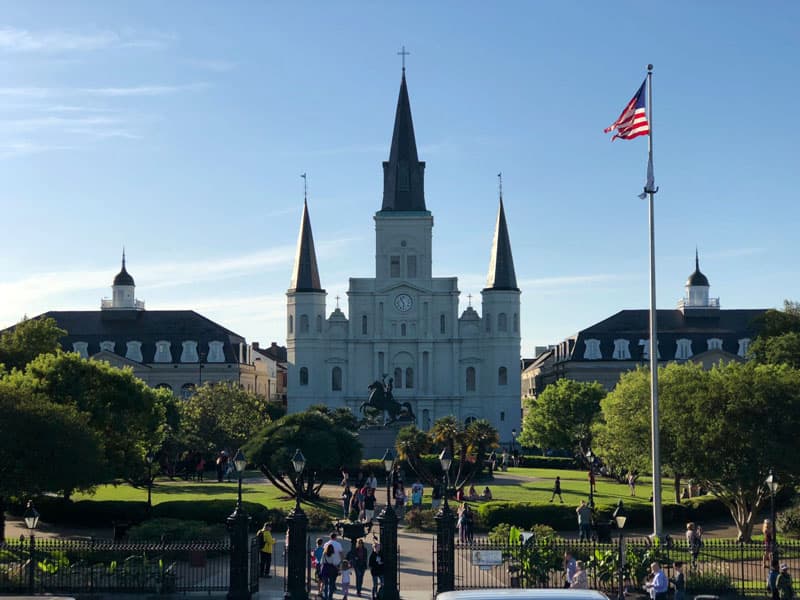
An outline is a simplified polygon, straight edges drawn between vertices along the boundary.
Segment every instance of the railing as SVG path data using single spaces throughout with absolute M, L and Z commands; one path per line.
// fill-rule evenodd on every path
M 82 540 L 29 538 L 0 542 L 0 593 L 87 593 L 98 592 L 159 593 L 228 591 L 230 547 L 229 542 L 154 543 L 116 543 L 110 540 Z
M 618 594 L 620 577 L 620 544 L 559 539 L 544 539 L 523 544 L 501 544 L 483 538 L 469 543 L 455 542 L 455 589 L 534 587 L 563 587 L 565 583 L 563 561 L 565 552 L 570 552 L 574 558 L 585 563 L 590 588 L 604 591 L 612 597 Z M 622 545 L 624 590 L 627 595 L 642 593 L 650 562 L 659 561 L 670 578 L 674 575 L 674 562 L 683 562 L 688 594 L 765 596 L 768 571 L 764 566 L 764 545 L 759 543 L 741 543 L 734 540 L 705 540 L 695 562 L 683 539 L 655 545 L 647 539 L 625 539 Z M 788 564 L 791 573 L 800 571 L 800 541 L 788 540 L 781 543 L 778 552 L 779 562 Z
M 113 299 L 105 298 L 101 298 L 101 309 L 114 309 Z M 135 299 L 133 307 L 127 307 L 137 310 L 145 310 L 145 302 L 141 300 Z

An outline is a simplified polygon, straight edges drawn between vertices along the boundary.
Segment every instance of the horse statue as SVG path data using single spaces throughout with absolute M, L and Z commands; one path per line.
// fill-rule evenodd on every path
M 406 420 L 416 420 L 413 410 L 409 402 L 398 402 L 394 400 L 392 394 L 393 380 L 391 377 L 388 384 L 384 384 L 383 381 L 375 381 L 368 386 L 370 393 L 369 399 L 360 405 L 360 411 L 364 412 L 367 407 L 381 411 L 384 415 L 384 426 L 395 422 L 401 419 Z M 385 420 L 387 412 L 389 416 L 389 421 Z

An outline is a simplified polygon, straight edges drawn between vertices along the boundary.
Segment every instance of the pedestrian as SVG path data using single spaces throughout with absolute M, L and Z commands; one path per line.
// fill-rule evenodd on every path
M 341 495 L 341 498 L 343 510 L 343 518 L 348 518 L 349 514 L 350 506 L 353 495 L 353 493 L 350 488 L 349 484 L 345 486 L 345 487 Z
M 779 561 L 773 557 L 767 579 L 767 588 L 770 593 L 772 600 L 780 600 L 779 593 L 777 586 L 777 580 L 780 574 Z
M 198 452 L 197 459 L 195 470 L 196 476 L 198 482 L 203 482 L 204 473 L 205 469 L 205 461 L 203 457 Z
M 777 578 L 776 585 L 778 592 L 779 600 L 791 600 L 794 596 L 791 577 L 788 570 L 789 568 L 787 564 L 783 563 L 780 567 L 780 573 Z
M 579 529 L 579 537 L 581 541 L 585 540 L 589 541 L 591 538 L 591 508 L 587 505 L 586 501 L 582 500 L 576 510 Z
M 686 526 L 686 532 L 687 548 L 691 556 L 692 566 L 695 567 L 697 563 L 697 559 L 701 548 L 703 544 L 702 541 L 702 528 L 698 526 L 693 522 L 689 522 Z
M 271 578 L 270 572 L 271 568 L 273 548 L 275 541 L 271 533 L 271 526 L 267 521 L 257 533 L 258 544 L 260 551 L 260 577 Z
M 580 561 L 576 561 L 576 570 L 571 583 L 570 587 L 578 589 L 588 589 L 588 577 L 584 567 L 584 562 L 579 560 Z
M 407 497 L 402 481 L 398 486 L 395 493 L 395 507 L 396 513 L 398 520 L 402 520 L 404 516 L 404 509 Z
M 464 509 L 463 516 L 464 520 L 463 525 L 465 529 L 465 538 L 466 542 L 471 543 L 473 542 L 474 516 L 470 506 L 466 504 Z
M 685 577 L 683 571 L 684 562 L 678 561 L 674 561 L 674 574 L 670 581 L 673 585 L 675 589 L 674 598 L 673 600 L 685 600 Z
M 574 576 L 577 569 L 577 563 L 570 551 L 566 551 L 564 555 L 563 566 L 564 573 L 565 575 L 565 579 L 563 587 L 567 588 L 571 587 L 572 581 Z
M 343 600 L 347 600 L 349 592 L 351 582 L 352 574 L 352 569 L 350 564 L 348 560 L 343 560 L 341 566 L 341 573 L 342 581 L 341 579 Z
M 364 574 L 366 570 L 368 560 L 367 551 L 362 538 L 358 538 L 348 554 L 347 558 L 355 573 L 356 594 L 360 597 L 362 592 Z
M 466 529 L 464 513 L 465 513 L 466 507 L 465 503 L 462 502 L 459 506 L 457 510 L 457 517 L 456 528 L 459 533 L 459 542 L 466 542 Z
M 442 488 L 444 485 L 437 482 L 433 485 L 431 493 L 431 506 L 433 510 L 437 510 L 441 504 L 442 498 Z
M 467 499 L 468 500 L 472 501 L 476 501 L 478 500 L 478 496 L 477 491 L 473 483 L 471 485 L 468 492 Z
M 370 488 L 367 492 L 366 496 L 363 500 L 363 504 L 364 522 L 370 523 L 373 521 L 375 510 L 376 499 L 374 491 Z
M 554 483 L 553 491 L 551 497 L 550 501 L 551 503 L 557 494 L 562 504 L 564 502 L 562 496 L 561 483 L 560 476 L 557 476 Z
M 216 462 L 217 481 L 221 483 L 223 480 L 223 458 L 221 452 L 217 457 L 215 462 Z
M 340 469 L 342 477 L 340 484 L 343 487 L 348 487 L 349 485 L 349 472 L 347 468 L 343 466 Z
M 342 544 L 338 540 L 338 533 L 334 531 L 330 533 L 329 540 L 325 545 L 326 550 L 328 546 L 333 546 L 336 556 L 336 564 L 338 568 L 338 566 L 343 558 L 343 548 Z
M 373 582 L 372 595 L 373 600 L 377 600 L 382 591 L 384 580 L 384 573 L 385 565 L 380 543 L 376 542 L 373 545 L 373 550 L 369 558 L 368 564 Z
M 650 567 L 652 575 L 652 579 L 645 584 L 645 589 L 649 592 L 652 599 L 655 600 L 666 600 L 667 598 L 668 585 L 669 583 L 665 573 L 662 571 L 660 563 L 656 562 L 653 562 Z
M 411 499 L 413 508 L 422 509 L 423 495 L 424 488 L 422 483 L 418 479 L 412 486 L 412 492 Z
M 318 595 L 322 597 L 323 589 L 323 580 L 321 574 L 322 559 L 324 551 L 323 540 L 322 538 L 316 538 L 316 546 L 312 554 L 312 566 L 314 569 L 315 577 L 318 589 Z M 287 530 L 287 537 L 288 535 L 288 528 Z
M 764 519 L 762 526 L 762 531 L 764 542 L 764 551 L 762 559 L 762 562 L 765 568 L 769 566 L 771 562 L 773 554 L 773 543 L 774 537 L 772 520 L 768 519 Z
M 457 488 L 456 493 L 456 501 L 460 503 L 463 503 L 465 499 L 464 486 L 462 485 Z
M 332 600 L 335 587 L 335 581 L 338 574 L 338 567 L 340 562 L 337 558 L 336 551 L 333 545 L 329 543 L 325 546 L 322 558 L 321 565 L 321 575 L 323 583 L 323 600 Z
M 489 501 L 493 499 L 492 493 L 489 487 L 490 486 L 485 486 L 485 487 L 482 493 L 481 499 L 485 501 Z
M 373 492 L 377 491 L 378 486 L 378 482 L 374 472 L 370 472 L 367 478 L 366 482 L 366 486 L 373 490 Z
M 497 455 L 495 450 L 492 450 L 489 457 L 490 467 L 492 471 L 495 471 L 497 467 Z
M 590 485 L 590 489 L 592 493 L 596 493 L 597 492 L 596 487 L 596 480 L 595 475 L 592 469 L 590 468 L 588 472 L 588 477 Z
M 633 472 L 629 471 L 627 477 L 627 481 L 630 493 L 630 496 L 635 497 L 636 495 L 635 490 L 636 484 L 636 480 Z

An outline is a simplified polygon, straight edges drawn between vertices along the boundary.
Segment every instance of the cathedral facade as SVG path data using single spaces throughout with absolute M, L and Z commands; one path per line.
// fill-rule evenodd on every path
M 470 306 L 459 316 L 458 277 L 432 277 L 432 240 L 433 216 L 426 206 L 424 190 L 425 163 L 418 158 L 406 80 L 403 72 L 389 157 L 383 164 L 384 186 L 382 206 L 375 214 L 375 277 L 349 279 L 347 317 L 338 307 L 327 317 L 325 292 L 320 281 L 308 207 L 304 206 L 293 276 L 287 295 L 287 346 L 288 368 L 287 397 L 289 412 L 302 411 L 315 404 L 349 408 L 358 415 L 359 406 L 368 398 L 368 385 L 379 380 L 391 385 L 394 400 L 411 405 L 417 425 L 425 431 L 440 417 L 453 415 L 463 423 L 486 418 L 499 432 L 501 442 L 511 442 L 511 430 L 520 428 L 520 299 L 501 194 L 497 217 L 486 286 L 482 291 L 481 315 Z

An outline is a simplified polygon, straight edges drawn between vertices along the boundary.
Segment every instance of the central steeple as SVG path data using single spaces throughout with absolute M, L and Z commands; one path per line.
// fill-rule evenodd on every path
M 404 67 L 397 106 L 389 160 L 383 162 L 384 176 L 384 190 L 382 211 L 426 211 L 424 195 L 424 172 L 425 164 L 418 157 Z

